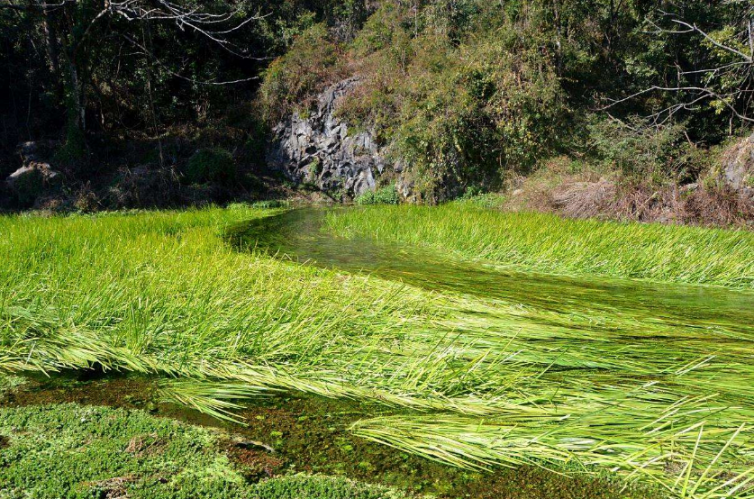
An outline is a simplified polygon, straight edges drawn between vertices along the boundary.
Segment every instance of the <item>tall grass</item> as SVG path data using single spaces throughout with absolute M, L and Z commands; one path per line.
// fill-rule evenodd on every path
M 0 371 L 15 372 L 97 368 L 148 373 L 162 378 L 163 397 L 230 419 L 240 400 L 277 390 L 375 402 L 397 409 L 394 415 L 363 419 L 351 428 L 357 435 L 453 465 L 485 468 L 526 464 L 580 472 L 611 469 L 640 480 L 660 483 L 673 497 L 752 497 L 754 397 L 749 387 L 754 386 L 754 328 L 747 324 L 697 324 L 606 310 L 596 311 L 571 304 L 565 312 L 498 299 L 438 294 L 369 277 L 347 275 L 271 258 L 260 253 L 238 253 L 221 238 L 227 226 L 270 212 L 240 208 L 45 219 L 14 217 L 0 219 Z M 379 214 L 367 211 L 332 216 L 332 226 L 350 221 Z M 436 216 L 411 209 L 405 219 Z M 736 248 L 721 231 L 721 245 Z M 404 213 L 383 207 L 386 216 Z
M 328 225 L 333 232 L 344 237 L 365 236 L 380 240 L 432 246 L 466 258 L 479 259 L 523 270 L 570 275 L 591 274 L 677 283 L 716 285 L 742 289 L 754 289 L 754 232 L 745 231 L 586 220 L 569 220 L 546 214 L 501 212 L 459 202 L 436 207 L 406 206 L 372 208 L 332 212 L 328 218 Z

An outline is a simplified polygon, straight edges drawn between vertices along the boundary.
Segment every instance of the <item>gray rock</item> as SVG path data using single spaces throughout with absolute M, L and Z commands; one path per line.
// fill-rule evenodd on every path
M 736 143 L 724 154 L 723 161 L 723 172 L 725 180 L 732 188 L 739 191 L 747 188 L 754 187 L 754 133 L 752 135 Z
M 21 204 L 26 205 L 33 203 L 43 192 L 49 188 L 59 184 L 62 179 L 62 175 L 58 172 L 52 169 L 49 164 L 41 162 L 32 161 L 28 164 L 19 168 L 6 179 L 7 186 Z
M 37 177 L 42 181 L 50 184 L 54 183 L 61 178 L 60 173 L 52 169 L 48 163 L 38 162 L 32 162 L 19 168 L 8 176 L 6 181 L 11 188 L 23 182 L 32 177 Z
M 372 133 L 368 132 L 350 133 L 347 124 L 335 116 L 339 99 L 360 84 L 358 78 L 350 78 L 332 86 L 319 96 L 316 107 L 307 118 L 295 113 L 273 128 L 273 140 L 267 155 L 268 165 L 285 173 L 288 178 L 297 183 L 309 183 L 326 192 L 340 192 L 353 197 L 375 188 L 377 179 L 388 167 L 384 149 L 378 145 Z
M 59 145 L 57 141 L 45 140 L 41 140 L 37 141 L 29 141 L 18 144 L 16 148 L 16 152 L 20 157 L 22 165 L 25 166 L 33 162 L 45 162 L 45 158 L 50 157 L 55 148 Z

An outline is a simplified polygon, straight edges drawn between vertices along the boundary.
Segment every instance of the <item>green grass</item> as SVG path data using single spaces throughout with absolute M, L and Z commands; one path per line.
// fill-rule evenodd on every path
M 333 232 L 344 237 L 367 236 L 378 240 L 429 246 L 454 253 L 465 258 L 484 260 L 522 270 L 569 275 L 597 275 L 677 283 L 717 285 L 741 289 L 754 289 L 754 231 L 730 230 L 645 224 L 563 219 L 553 215 L 530 213 L 507 213 L 460 202 L 436 207 L 409 206 L 366 208 L 360 210 L 336 211 L 329 216 L 328 223 Z
M 230 419 L 239 400 L 278 390 L 382 403 L 394 413 L 375 418 L 366 413 L 351 429 L 356 435 L 455 466 L 486 469 L 527 464 L 575 473 L 621 472 L 623 477 L 664 487 L 673 498 L 752 498 L 754 447 L 750 422 L 754 421 L 752 338 L 750 325 L 732 323 L 705 325 L 572 304 L 566 312 L 496 299 L 440 294 L 364 276 L 344 274 L 267 257 L 263 252 L 238 252 L 223 240 L 225 229 L 241 221 L 275 212 L 237 206 L 232 209 L 42 218 L 0 217 L 0 371 L 13 372 L 98 368 L 142 372 L 160 378 L 162 397 Z M 506 216 L 453 205 L 435 212 L 422 208 L 387 208 L 335 214 L 329 220 L 342 234 L 373 225 L 378 238 L 422 241 L 385 227 L 456 234 L 457 242 L 464 226 L 470 241 L 495 232 L 481 222 L 506 220 Z M 728 273 L 742 269 L 728 284 L 746 287 L 752 264 L 742 252 L 750 236 L 734 232 L 594 224 L 597 234 L 655 234 L 655 245 L 634 244 L 658 252 L 672 242 L 687 244 L 686 263 L 707 257 L 701 254 L 701 240 L 708 253 L 720 256 Z M 562 242 L 579 225 L 558 228 L 556 219 L 512 217 L 544 238 L 543 220 L 556 226 L 548 241 Z M 639 253 L 630 263 L 670 271 L 679 262 L 650 265 L 651 253 Z M 707 263 L 720 285 L 724 268 Z M 705 274 L 693 266 L 680 278 Z M 594 247 L 603 239 L 584 234 Z M 544 251 L 533 235 L 529 244 Z
M 395 185 L 390 185 L 374 190 L 365 192 L 357 197 L 354 201 L 357 205 L 382 205 L 387 204 L 398 205 L 400 198 Z
M 255 484 L 248 483 L 239 468 L 229 461 L 221 445 L 222 433 L 151 416 L 143 411 L 80 406 L 65 404 L 43 407 L 29 407 L 14 409 L 0 409 L 0 436 L 7 437 L 7 445 L 0 447 L 0 497 L 39 499 L 122 497 L 161 499 L 187 498 L 308 499 L 399 499 L 407 496 L 393 490 L 354 482 L 343 478 L 309 475 L 282 476 Z

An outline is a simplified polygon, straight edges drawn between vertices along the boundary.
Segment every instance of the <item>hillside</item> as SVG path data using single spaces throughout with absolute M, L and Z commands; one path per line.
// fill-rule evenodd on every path
M 93 0 L 70 1 L 56 7 L 14 1 L 0 7 L 0 86 L 9 97 L 0 107 L 2 118 L 0 177 L 16 174 L 0 191 L 0 209 L 90 210 L 177 206 L 287 198 L 334 201 L 381 200 L 429 204 L 501 192 L 485 201 L 505 209 L 550 211 L 570 216 L 724 225 L 749 223 L 754 216 L 751 169 L 752 64 L 751 7 L 744 2 L 683 0 L 672 5 L 651 1 L 524 0 L 500 3 L 477 0 L 374 1 L 196 2 L 181 7 L 145 2 L 106 4 Z

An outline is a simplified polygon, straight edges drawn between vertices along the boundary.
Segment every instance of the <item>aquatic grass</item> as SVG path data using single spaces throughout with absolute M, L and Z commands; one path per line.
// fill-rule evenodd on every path
M 674 497 L 751 497 L 748 481 L 754 456 L 750 423 L 754 421 L 752 349 L 754 329 L 734 314 L 702 319 L 656 314 L 642 304 L 595 302 L 587 294 L 566 304 L 546 299 L 521 303 L 512 296 L 500 298 L 430 291 L 373 277 L 343 273 L 270 257 L 263 247 L 229 245 L 225 232 L 243 221 L 275 213 L 241 206 L 228 209 L 54 218 L 0 217 L 0 371 L 8 372 L 90 370 L 139 372 L 160 378 L 160 396 L 224 419 L 238 420 L 234 413 L 242 400 L 284 391 L 378 403 L 394 415 L 362 420 L 351 429 L 357 435 L 456 466 L 503 466 L 536 465 L 567 472 L 613 469 L 632 479 L 661 483 Z
M 754 232 L 748 231 L 631 223 L 563 219 L 554 215 L 533 213 L 513 213 L 487 209 L 467 203 L 451 203 L 437 207 L 410 206 L 384 207 L 366 207 L 355 210 L 338 210 L 328 213 L 327 224 L 332 233 L 345 237 L 369 237 L 382 241 L 390 241 L 451 251 L 464 258 L 478 259 L 516 269 L 566 275 L 591 275 L 643 279 L 662 282 L 715 285 L 748 290 L 754 289 Z

